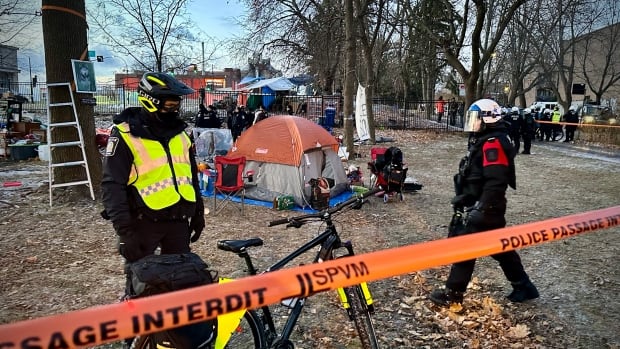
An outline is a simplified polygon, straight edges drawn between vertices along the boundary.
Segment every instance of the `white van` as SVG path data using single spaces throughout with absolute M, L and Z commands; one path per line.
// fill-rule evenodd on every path
M 533 112 L 539 107 L 542 109 L 540 110 L 549 109 L 552 113 L 556 105 L 557 107 L 558 105 L 561 115 L 564 115 L 564 111 L 562 106 L 557 102 L 545 102 L 538 101 L 534 103 L 529 107 Z

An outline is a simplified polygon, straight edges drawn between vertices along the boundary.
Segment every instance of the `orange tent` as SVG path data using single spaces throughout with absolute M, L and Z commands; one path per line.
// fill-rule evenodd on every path
M 247 160 L 246 169 L 255 171 L 254 185 L 246 191 L 246 196 L 263 201 L 270 201 L 279 195 L 290 195 L 294 197 L 296 203 L 301 206 L 306 206 L 308 197 L 310 193 L 309 181 L 314 178 L 323 177 L 334 180 L 331 190 L 331 196 L 337 195 L 348 189 L 348 183 L 344 167 L 338 155 L 338 142 L 332 135 L 319 125 L 300 117 L 285 115 L 275 115 L 258 122 L 243 132 L 231 149 L 229 156 L 245 156 Z
M 269 117 L 246 130 L 238 139 L 232 151 L 233 156 L 245 156 L 247 160 L 251 160 L 292 165 L 299 165 L 303 154 L 308 151 L 328 147 L 337 152 L 339 147 L 336 139 L 322 127 L 304 118 L 287 115 L 277 115 Z

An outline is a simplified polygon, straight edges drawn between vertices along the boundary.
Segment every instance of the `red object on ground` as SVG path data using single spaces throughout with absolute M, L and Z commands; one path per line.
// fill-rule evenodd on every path
M 6 182 L 3 182 L 3 187 L 14 187 L 21 186 L 22 184 L 21 182 L 17 181 L 10 181 Z

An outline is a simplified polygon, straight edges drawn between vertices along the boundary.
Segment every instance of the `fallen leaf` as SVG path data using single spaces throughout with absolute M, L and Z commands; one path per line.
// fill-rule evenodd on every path
M 530 334 L 530 330 L 527 326 L 522 324 L 519 324 L 509 329 L 508 336 L 512 338 L 521 339 L 526 337 Z

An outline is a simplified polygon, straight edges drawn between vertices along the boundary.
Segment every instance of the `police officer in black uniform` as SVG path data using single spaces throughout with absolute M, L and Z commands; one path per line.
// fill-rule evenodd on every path
M 520 146 L 520 142 L 521 130 L 523 126 L 523 119 L 520 113 L 519 108 L 515 106 L 516 107 L 512 107 L 511 111 L 505 115 L 504 120 L 508 122 L 509 128 L 509 135 L 512 141 L 512 143 L 515 149 L 515 154 L 519 153 Z
M 579 117 L 576 110 L 576 106 L 569 106 L 569 112 L 565 114 L 563 118 L 565 123 L 570 123 L 565 126 L 566 135 L 564 142 L 569 142 L 574 141 L 574 137 L 577 126 L 579 122 Z
M 507 133 L 507 128 L 502 120 L 500 107 L 496 102 L 488 99 L 482 99 L 473 103 L 465 117 L 464 131 L 472 133 L 467 156 L 460 162 L 459 173 L 454 177 L 456 195 L 452 201 L 455 212 L 449 230 L 449 237 L 464 235 L 505 227 L 506 223 L 505 219 L 506 203 L 505 193 L 508 186 L 516 188 L 514 160 L 515 153 Z M 513 291 L 506 297 L 513 302 L 521 302 L 539 297 L 538 291 L 525 272 L 519 256 L 515 250 L 492 255 L 499 263 L 507 279 L 512 283 Z M 428 297 L 431 301 L 441 306 L 448 306 L 452 303 L 462 303 L 465 290 L 471 279 L 475 264 L 475 259 L 456 263 L 452 267 L 444 288 L 434 290 Z
M 191 140 L 185 131 L 187 124 L 178 117 L 182 97 L 195 91 L 166 73 L 144 73 L 138 87 L 138 97 L 141 107 L 129 107 L 114 118 L 114 125 L 108 141 L 105 156 L 102 182 L 103 202 L 105 209 L 102 215 L 111 221 L 119 239 L 119 252 L 129 263 L 154 253 L 159 246 L 162 254 L 169 254 L 190 252 L 190 243 L 198 240 L 205 225 L 203 200 L 199 190 L 198 174 Z
M 524 150 L 523 150 L 522 154 L 531 154 L 531 142 L 535 135 L 536 122 L 533 114 L 532 113 L 530 108 L 525 108 L 523 116 L 523 122 L 521 130 L 521 135 L 523 139 Z
M 199 128 L 221 128 L 221 122 L 217 116 L 217 113 L 213 105 L 209 105 L 206 107 L 202 104 L 200 104 L 199 107 L 200 110 L 196 117 L 195 126 Z

